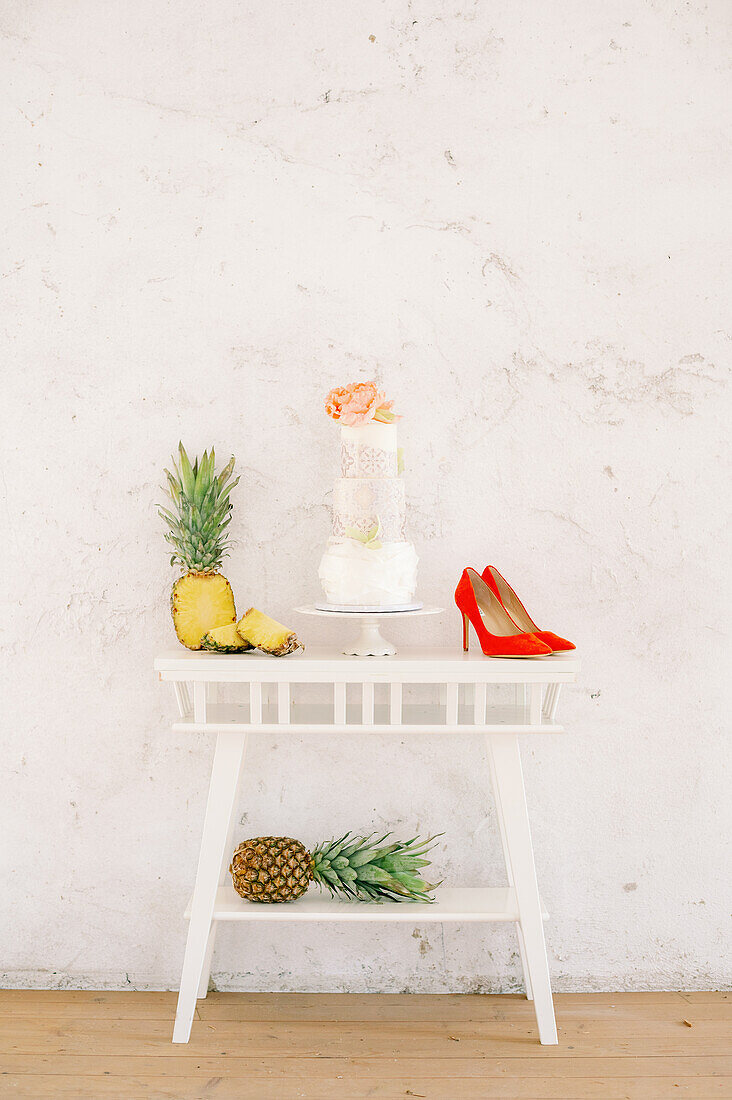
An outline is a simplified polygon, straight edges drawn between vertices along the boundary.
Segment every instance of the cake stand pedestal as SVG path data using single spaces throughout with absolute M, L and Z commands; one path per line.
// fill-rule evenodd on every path
M 357 622 L 360 628 L 360 633 L 354 641 L 343 648 L 342 652 L 347 655 L 360 656 L 391 656 L 397 653 L 396 647 L 381 635 L 380 623 L 387 620 L 417 617 L 442 613 L 444 609 L 436 606 L 424 606 L 418 609 L 402 611 L 397 610 L 387 611 L 351 611 L 323 610 L 311 604 L 293 609 L 298 613 L 333 619 L 346 619 Z

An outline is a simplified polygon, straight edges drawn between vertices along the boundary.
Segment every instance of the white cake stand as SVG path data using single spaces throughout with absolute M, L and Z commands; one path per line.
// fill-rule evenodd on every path
M 355 610 L 350 611 L 323 609 L 315 605 L 306 605 L 293 609 L 299 613 L 333 619 L 348 619 L 357 621 L 361 632 L 354 642 L 344 647 L 343 654 L 361 656 L 380 656 L 395 655 L 397 651 L 395 646 L 383 637 L 380 632 L 380 621 L 440 614 L 445 609 L 435 606 L 422 606 L 417 609 L 407 610 L 377 610 L 373 611 Z

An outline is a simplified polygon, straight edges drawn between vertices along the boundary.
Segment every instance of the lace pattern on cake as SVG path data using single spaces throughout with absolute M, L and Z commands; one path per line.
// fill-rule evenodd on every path
M 345 513 L 336 513 L 333 518 L 332 531 L 333 535 L 339 537 L 347 537 L 348 529 L 357 529 L 363 536 L 368 536 L 374 526 L 380 526 L 380 539 L 397 542 L 406 540 L 405 520 L 403 515 L 392 513 L 375 514 L 368 516 L 356 516 Z
M 347 440 L 342 440 L 341 453 L 341 476 L 349 478 L 366 477 L 397 477 L 397 456 L 395 451 L 373 447 Z
M 349 528 L 354 528 L 365 536 L 375 524 L 381 528 L 380 538 L 386 541 L 401 541 L 405 539 L 406 506 L 403 480 L 396 478 L 372 479 L 342 478 L 336 482 L 333 497 L 333 535 L 344 536 Z

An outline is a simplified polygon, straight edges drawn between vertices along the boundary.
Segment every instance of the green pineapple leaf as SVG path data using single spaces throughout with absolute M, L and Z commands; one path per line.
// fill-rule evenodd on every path
M 195 475 L 185 450 L 181 442 L 179 442 L 179 455 L 182 487 L 185 495 L 189 502 L 193 500 L 195 487 Z
M 193 503 L 196 509 L 200 508 L 208 488 L 208 453 L 204 451 L 200 466 L 200 471 L 196 471 L 196 479 L 194 488 Z

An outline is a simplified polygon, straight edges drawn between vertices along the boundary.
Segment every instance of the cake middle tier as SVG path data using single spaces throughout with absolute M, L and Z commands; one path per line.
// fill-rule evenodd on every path
M 376 526 L 380 532 L 379 539 L 388 542 L 405 540 L 406 510 L 404 481 L 400 478 L 341 478 L 336 480 L 333 495 L 333 534 L 337 536 L 348 536 L 350 531 L 354 530 L 367 537 Z

